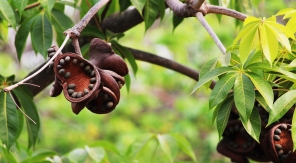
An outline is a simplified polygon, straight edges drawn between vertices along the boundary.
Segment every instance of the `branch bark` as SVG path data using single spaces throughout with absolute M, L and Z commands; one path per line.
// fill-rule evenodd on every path
M 228 8 L 212 5 L 205 2 L 197 9 L 199 3 L 198 1 L 194 1 L 191 3 L 189 2 L 188 4 L 180 2 L 179 0 L 166 0 L 167 5 L 171 8 L 174 13 L 175 14 L 180 17 L 194 17 L 197 12 L 199 12 L 203 13 L 204 16 L 210 13 L 216 14 L 220 14 L 229 16 L 243 21 L 247 16 L 244 14 L 234 10 Z

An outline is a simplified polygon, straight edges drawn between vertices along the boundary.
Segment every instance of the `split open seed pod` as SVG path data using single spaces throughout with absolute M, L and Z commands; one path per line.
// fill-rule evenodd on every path
M 295 163 L 296 161 L 296 152 L 292 152 L 293 150 L 293 144 L 291 134 L 291 125 L 286 123 L 283 123 L 276 125 L 271 129 L 266 137 L 265 137 L 262 145 L 265 152 L 272 162 L 277 163 Z
M 223 140 L 222 138 L 221 143 L 223 142 L 227 148 L 238 153 L 247 153 L 251 151 L 255 146 L 256 145 L 256 141 L 248 134 L 239 120 L 231 120 L 233 121 L 229 121 L 225 129 L 223 135 Z

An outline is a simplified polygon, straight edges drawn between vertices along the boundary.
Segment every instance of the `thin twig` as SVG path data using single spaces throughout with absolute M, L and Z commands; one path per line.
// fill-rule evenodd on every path
M 10 91 L 9 92 L 9 93 L 13 101 L 19 110 L 30 120 L 35 124 L 37 123 L 25 113 L 20 107 L 20 105 L 19 107 L 12 95 Z
M 4 89 L 5 92 L 8 92 L 29 80 L 41 72 L 46 68 L 47 68 L 50 63 L 52 63 L 52 62 L 59 54 L 69 39 L 70 37 L 70 35 L 67 35 L 63 43 L 60 48 L 50 60 L 48 60 L 46 64 L 37 71 L 31 75 L 27 77 L 19 82 L 15 84 L 5 88 Z
M 24 10 L 26 10 L 36 7 L 40 5 L 40 2 L 36 2 L 31 4 L 27 6 L 26 6 Z
M 82 58 L 82 56 L 79 44 L 78 38 L 73 38 L 72 40 L 72 44 L 74 47 L 76 55 L 77 54 L 81 56 Z
M 198 12 L 197 14 L 196 12 L 196 16 L 200 22 L 208 32 L 213 39 L 216 44 L 220 50 L 223 54 L 226 54 L 226 49 L 216 34 L 211 27 L 207 22 L 204 17 L 202 13 Z
M 207 14 L 211 13 L 216 14 L 220 14 L 229 16 L 243 21 L 246 19 L 247 15 L 246 15 L 235 10 L 229 9 L 224 7 L 212 5 L 211 4 L 207 4 L 206 6 L 207 10 Z
M 74 38 L 75 38 L 80 36 L 80 34 L 87 25 L 91 19 L 99 10 L 100 9 L 111 0 L 101 0 L 93 6 L 85 15 L 75 26 L 65 31 L 64 34 L 68 34 L 72 35 L 69 37 Z

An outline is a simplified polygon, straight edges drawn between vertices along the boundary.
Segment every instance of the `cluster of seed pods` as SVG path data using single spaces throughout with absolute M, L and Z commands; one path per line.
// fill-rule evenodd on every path
M 114 53 L 110 45 L 102 40 L 96 38 L 91 41 L 89 55 L 90 60 L 89 61 L 74 53 L 68 52 L 57 56 L 54 61 L 49 67 L 54 69 L 55 75 L 55 82 L 50 92 L 50 96 L 54 97 L 59 95 L 63 91 L 65 98 L 71 102 L 72 109 L 75 114 L 77 114 L 85 107 L 94 113 L 101 114 L 108 113 L 114 109 L 120 100 L 120 89 L 125 83 L 123 76 L 127 75 L 128 71 L 127 65 L 121 57 Z M 48 50 L 48 58 L 52 57 L 58 49 L 55 45 Z
M 267 127 L 266 126 L 267 122 L 268 114 L 259 104 L 255 104 L 255 108 L 253 109 L 258 109 L 261 119 L 262 129 L 261 127 L 260 143 L 256 142 L 254 139 L 249 136 L 242 125 L 240 120 L 238 120 L 237 110 L 233 107 L 227 126 L 224 131 L 222 140 L 218 143 L 217 147 L 217 151 L 223 155 L 230 158 L 232 162 L 241 163 L 249 163 L 250 159 L 257 162 L 263 162 L 286 163 L 296 163 L 296 152 L 292 152 L 293 150 L 293 144 L 291 134 L 291 118 L 295 108 L 293 107 L 277 122 Z

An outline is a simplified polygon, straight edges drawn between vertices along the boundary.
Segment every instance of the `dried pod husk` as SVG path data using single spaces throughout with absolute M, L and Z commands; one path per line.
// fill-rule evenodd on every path
M 121 100 L 120 99 L 120 89 L 117 82 L 115 78 L 113 78 L 112 74 L 114 75 L 117 73 L 111 73 L 110 75 L 110 71 L 106 71 L 99 69 L 98 69 L 101 76 L 101 79 L 103 87 L 106 87 L 115 94 L 117 101 Z
M 63 89 L 62 84 L 61 86 L 61 81 L 56 77 L 58 76 L 55 76 L 55 80 L 53 86 L 50 90 L 49 96 L 50 95 L 51 97 L 55 97 L 59 95 L 60 95 Z
M 263 149 L 259 143 L 256 143 L 256 145 L 251 151 L 247 153 L 247 157 L 257 162 L 267 162 L 271 161 L 266 155 Z
M 90 101 L 94 96 L 98 94 L 100 90 L 101 78 L 99 73 L 95 66 L 93 65 L 88 61 L 84 59 L 77 55 L 78 54 L 68 52 L 62 55 L 60 55 L 55 59 L 54 66 L 54 71 L 57 77 L 61 82 L 61 84 L 63 88 L 64 95 L 68 101 L 75 103 Z M 89 89 L 89 93 L 87 94 L 82 94 L 82 97 L 72 96 L 71 95 L 73 94 L 68 93 L 68 88 L 69 84 L 74 84 L 75 86 L 74 93 L 77 94 L 84 91 L 84 89 L 88 89 L 89 85 L 91 84 L 93 85 L 92 89 Z M 94 71 L 96 80 L 96 83 L 90 83 L 90 79 L 94 77 L 90 76 L 90 71 L 85 71 L 85 66 L 89 66 L 91 71 Z M 73 61 L 74 59 L 78 60 L 79 63 L 84 63 L 84 67 L 80 67 L 78 64 L 74 64 Z M 70 57 L 70 60 L 66 62 L 62 66 L 59 61 L 64 61 L 65 57 Z M 60 69 L 56 68 L 59 64 L 60 65 L 63 67 Z M 74 112 L 77 114 L 77 111 Z
M 103 87 L 101 91 L 96 98 L 95 98 L 90 102 L 86 105 L 87 109 L 88 109 L 92 112 L 98 114 L 105 114 L 110 112 L 114 110 L 119 101 L 114 93 L 109 88 L 105 87 Z M 108 103 L 112 103 L 112 106 L 108 107 Z
M 237 153 L 247 153 L 251 151 L 255 146 L 256 145 L 256 141 L 247 133 L 242 124 L 241 121 L 237 120 L 233 120 L 229 121 L 224 131 L 223 136 L 223 141 L 222 141 L 228 149 L 233 151 Z
M 90 44 L 90 48 L 89 55 L 91 64 L 92 63 L 96 66 L 102 69 L 106 70 L 110 70 L 120 75 L 120 76 L 124 76 L 128 74 L 128 68 L 126 64 L 122 58 L 116 54 L 114 52 L 109 44 L 108 44 L 104 41 L 98 38 L 94 38 L 91 42 Z
M 223 142 L 223 138 L 218 144 L 217 147 L 217 151 L 221 154 L 231 159 L 232 162 L 243 163 L 249 163 L 248 159 L 247 158 L 244 154 L 233 152 L 235 151 L 230 150 L 225 146 L 225 142 Z
M 262 144 L 262 146 L 266 154 L 271 160 L 272 162 L 277 163 L 292 163 L 296 162 L 296 152 L 292 152 L 293 150 L 293 143 L 291 135 L 291 125 L 286 123 L 281 123 L 276 125 L 269 131 Z

